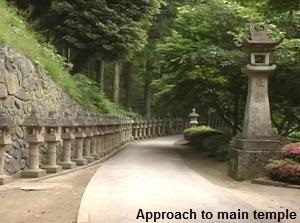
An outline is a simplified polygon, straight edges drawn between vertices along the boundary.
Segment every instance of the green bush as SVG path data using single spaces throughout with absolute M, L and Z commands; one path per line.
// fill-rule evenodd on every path
M 198 127 L 194 127 L 186 129 L 185 129 L 183 134 L 185 139 L 191 141 L 200 139 L 205 138 L 212 135 L 217 135 L 222 134 L 221 132 L 208 126 L 196 126 Z
M 289 141 L 294 142 L 295 143 L 300 142 L 300 131 L 296 131 L 288 135 L 288 137 L 287 137 Z
M 126 111 L 117 106 L 108 99 L 103 93 L 98 83 L 88 78 L 84 75 L 80 74 L 76 74 L 74 77 L 74 80 L 76 84 L 77 88 L 78 91 L 81 92 L 81 100 L 85 100 L 86 103 L 92 108 L 96 110 L 115 115 L 134 116 L 136 115 L 134 114 Z
M 228 152 L 230 137 L 222 133 L 222 132 L 212 128 L 208 126 L 198 126 L 200 127 L 189 128 L 184 131 L 184 138 L 189 141 L 194 145 L 198 147 L 207 152 L 209 156 L 212 156 L 221 161 L 229 159 L 228 158 Z
M 230 137 L 229 137 L 225 135 L 212 135 L 207 138 L 203 139 L 202 146 L 202 148 L 209 152 L 209 155 L 215 157 L 217 160 L 222 161 L 228 160 L 229 156 L 229 147 Z

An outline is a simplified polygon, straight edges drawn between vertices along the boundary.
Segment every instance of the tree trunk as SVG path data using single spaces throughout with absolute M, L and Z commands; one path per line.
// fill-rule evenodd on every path
M 97 77 L 96 79 L 99 84 L 100 84 L 100 88 L 103 93 L 104 91 L 104 75 L 105 61 L 103 60 L 99 60 L 97 61 L 96 62 L 96 69 Z
M 89 51 L 78 51 L 75 57 L 74 56 L 73 65 L 73 73 L 82 73 L 83 70 L 87 64 L 91 55 Z
M 119 104 L 119 92 L 120 76 L 120 61 L 115 61 L 114 66 L 114 71 L 113 86 L 112 90 L 113 102 L 117 104 Z
M 144 94 L 145 112 L 145 116 L 146 118 L 150 118 L 151 114 L 151 85 L 152 81 L 150 71 L 151 73 L 151 64 L 149 60 L 147 60 L 146 65 L 146 73 L 147 77 L 145 83 L 144 90 Z
M 127 62 L 123 64 L 123 73 L 125 77 L 125 81 L 126 97 L 126 106 L 127 108 L 131 108 L 132 104 L 132 95 L 133 81 L 134 63 L 132 62 Z

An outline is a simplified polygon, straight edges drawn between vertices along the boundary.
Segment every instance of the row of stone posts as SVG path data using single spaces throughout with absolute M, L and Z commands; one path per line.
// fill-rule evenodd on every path
M 85 116 L 78 114 L 75 118 L 66 112 L 63 118 L 58 118 L 56 112 L 50 112 L 48 117 L 41 117 L 33 110 L 30 117 L 26 118 L 21 126 L 25 129 L 25 136 L 24 140 L 28 143 L 28 157 L 26 161 L 27 168 L 21 172 L 21 177 L 28 178 L 36 178 L 44 176 L 48 173 L 56 173 L 60 172 L 64 169 L 72 169 L 78 166 L 83 166 L 93 162 L 111 153 L 118 148 L 134 139 L 139 139 L 169 135 L 181 134 L 187 126 L 187 120 L 176 118 L 161 118 L 148 120 L 138 119 L 134 120 L 130 118 L 119 118 L 108 116 Z M 4 153 L 7 147 L 12 144 L 11 135 L 11 130 L 14 126 L 13 120 L 8 116 L 4 114 L 0 114 L 0 185 L 10 182 L 12 178 L 4 174 Z M 40 150 L 45 147 L 45 159 L 41 162 Z
M 24 121 L 22 125 L 25 129 L 25 140 L 28 144 L 28 151 L 27 168 L 21 172 L 21 177 L 38 178 L 46 175 L 46 173 L 57 173 L 62 171 L 62 169 L 71 169 L 80 166 L 86 165 L 109 154 L 121 146 L 129 142 L 132 138 L 132 120 L 128 118 L 119 118 L 104 116 L 84 116 L 78 115 L 75 119 L 66 113 L 64 118 L 60 119 L 56 117 L 54 112 L 50 112 L 48 118 L 39 117 L 37 113 L 33 111 L 30 116 Z M 11 135 L 10 131 L 13 126 L 13 122 L 8 115 L 0 114 L 0 185 L 10 182 L 12 178 L 4 174 L 4 154 L 6 147 L 12 144 Z M 40 160 L 40 149 L 43 144 L 46 145 L 46 159 L 41 165 Z M 62 143 L 62 148 L 58 148 L 61 141 Z M 61 155 L 57 155 L 58 151 Z
M 182 134 L 182 133 L 187 127 L 187 121 L 181 118 L 157 118 L 159 119 L 154 119 L 148 120 L 138 119 L 134 120 L 134 122 L 132 126 L 132 135 L 135 140 L 147 138 L 163 136 L 167 135 L 171 135 Z

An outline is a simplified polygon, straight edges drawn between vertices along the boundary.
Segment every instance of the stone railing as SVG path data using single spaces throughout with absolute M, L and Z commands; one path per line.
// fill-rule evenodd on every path
M 188 125 L 188 121 L 184 119 L 178 118 L 157 118 L 159 119 L 144 120 L 140 119 L 134 120 L 132 127 L 132 135 L 135 140 L 147 138 L 163 136 L 167 135 L 171 135 L 182 134 L 185 128 L 186 129 Z
M 45 176 L 48 173 L 58 173 L 63 170 L 72 169 L 78 166 L 84 166 L 110 154 L 122 146 L 133 140 L 170 135 L 181 134 L 188 124 L 187 120 L 176 118 L 162 118 L 147 120 L 142 119 L 120 118 L 111 116 L 97 115 L 84 116 L 78 115 L 74 117 L 67 113 L 65 113 L 63 118 L 58 118 L 55 113 L 50 112 L 48 117 L 41 117 L 33 110 L 30 116 L 25 119 L 21 126 L 25 132 L 24 139 L 28 146 L 28 156 L 26 160 L 26 168 L 20 171 L 20 176 L 26 178 L 37 178 Z M 10 117 L 0 113 L 0 184 L 4 184 L 10 182 L 12 177 L 4 174 L 4 153 L 7 147 L 13 143 L 11 137 L 11 129 L 14 128 L 13 122 Z M 41 157 L 41 150 L 42 150 L 45 155 Z

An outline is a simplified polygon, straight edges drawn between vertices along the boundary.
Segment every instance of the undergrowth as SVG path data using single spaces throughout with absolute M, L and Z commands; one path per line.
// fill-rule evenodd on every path
M 81 77 L 72 77 L 69 71 L 68 65 L 63 57 L 58 54 L 55 47 L 43 40 L 44 39 L 31 29 L 24 18 L 18 13 L 17 9 L 7 4 L 6 0 L 0 0 L 0 44 L 16 49 L 18 52 L 23 54 L 33 61 L 50 75 L 54 81 L 60 85 L 70 96 L 83 106 L 105 113 L 111 113 L 121 115 L 129 114 L 126 111 L 116 106 L 105 97 L 97 87 L 96 84 L 87 78 Z M 83 85 L 87 83 L 87 87 Z M 91 89 L 87 88 L 91 87 Z

